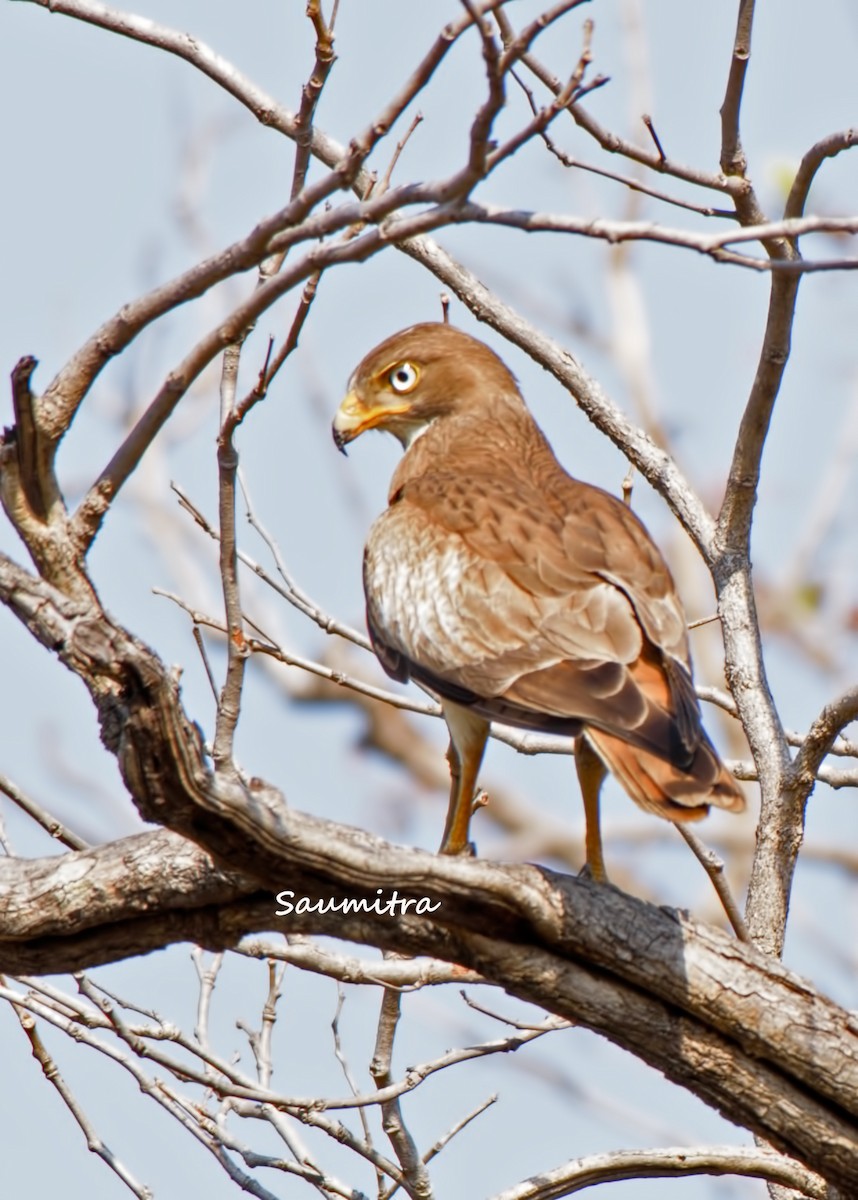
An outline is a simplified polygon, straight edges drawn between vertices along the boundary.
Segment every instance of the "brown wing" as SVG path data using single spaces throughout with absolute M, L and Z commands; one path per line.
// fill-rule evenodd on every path
M 642 526 L 617 500 L 565 476 L 540 490 L 518 475 L 453 469 L 432 471 L 407 482 L 370 533 L 365 565 L 369 628 L 384 666 L 400 678 L 412 675 L 451 699 L 470 704 L 487 717 L 527 728 L 576 733 L 586 724 L 689 769 L 702 739 L 699 716 L 688 667 L 684 619 L 666 567 Z

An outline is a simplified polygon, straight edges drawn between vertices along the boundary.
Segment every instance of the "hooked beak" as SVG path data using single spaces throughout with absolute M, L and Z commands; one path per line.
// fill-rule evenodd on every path
M 346 454 L 345 446 L 362 432 L 362 422 L 365 411 L 360 399 L 354 391 L 350 391 L 345 397 L 335 415 L 332 425 L 332 433 L 334 442 L 338 450 Z
M 387 421 L 390 417 L 406 411 L 407 406 L 398 409 L 383 405 L 367 406 L 363 399 L 356 391 L 352 390 L 345 397 L 336 413 L 332 425 L 332 433 L 335 444 L 342 453 L 346 455 L 346 445 L 368 430 L 377 427 Z

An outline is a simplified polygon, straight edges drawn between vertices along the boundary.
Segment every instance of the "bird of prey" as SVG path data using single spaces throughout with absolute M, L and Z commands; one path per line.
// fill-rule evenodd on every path
M 447 324 L 423 322 L 395 334 L 370 351 L 354 372 L 332 428 L 339 449 L 371 428 L 389 431 L 406 451 L 392 476 L 388 507 L 372 526 L 365 549 L 364 580 L 369 634 L 383 670 L 400 682 L 412 678 L 438 694 L 450 735 L 451 797 L 440 852 L 454 855 L 469 851 L 469 822 L 490 722 L 575 737 L 575 758 L 585 808 L 587 868 L 594 880 L 606 879 L 599 826 L 599 793 L 607 768 L 642 808 L 675 822 L 700 819 L 712 805 L 740 813 L 745 798 L 704 731 L 692 680 L 685 616 L 667 565 L 642 523 L 624 503 L 605 491 L 574 479 L 562 468 L 527 408 L 510 371 L 488 346 Z

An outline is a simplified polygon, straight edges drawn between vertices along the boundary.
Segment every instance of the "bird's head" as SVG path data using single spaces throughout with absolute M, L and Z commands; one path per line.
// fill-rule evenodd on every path
M 349 379 L 348 392 L 333 420 L 333 437 L 338 448 L 345 452 L 345 445 L 371 429 L 384 430 L 394 435 L 406 449 L 437 419 L 464 411 L 491 393 L 518 395 L 514 378 L 495 353 L 482 343 L 452 326 L 439 323 L 424 323 L 409 327 L 385 340 L 364 358 Z

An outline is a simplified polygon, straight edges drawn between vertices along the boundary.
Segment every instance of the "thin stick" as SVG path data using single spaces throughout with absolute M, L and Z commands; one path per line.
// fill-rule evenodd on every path
M 51 837 L 73 850 L 84 850 L 89 848 L 90 843 L 67 828 L 48 811 L 24 793 L 9 779 L 0 773 L 0 791 L 8 797 L 14 804 L 37 822 Z
M 235 497 L 238 456 L 233 439 L 236 383 L 243 337 L 227 347 L 224 356 L 221 390 L 221 432 L 218 439 L 217 458 L 218 465 L 219 555 L 227 637 L 227 672 L 217 707 L 216 725 L 212 751 L 212 758 L 216 771 L 232 777 L 236 776 L 233 754 L 235 732 L 239 718 L 246 663 L 249 653 L 243 627 L 239 582 L 235 514 Z
M 59 1095 L 86 1138 L 87 1148 L 103 1160 L 138 1200 L 152 1200 L 153 1192 L 145 1185 L 139 1182 L 101 1139 L 44 1045 L 37 1030 L 34 1017 L 21 1006 L 13 1003 L 12 1007 L 30 1043 L 33 1055 L 39 1064 L 45 1077 Z
M 380 1101 L 383 1126 L 402 1168 L 402 1185 L 415 1200 L 432 1195 L 431 1183 L 423 1161 L 402 1116 L 399 1096 L 394 1094 Z M 401 1014 L 401 995 L 397 990 L 385 989 L 382 997 L 374 1052 L 370 1065 L 370 1072 L 377 1089 L 384 1091 L 393 1086 L 392 1055 L 396 1031 Z
M 751 935 L 727 883 L 725 876 L 724 862 L 681 822 L 672 822 L 703 867 L 711 881 L 737 938 L 749 944 L 752 940 Z
M 651 116 L 648 114 L 642 114 L 642 120 L 650 135 L 655 145 L 661 161 L 663 164 L 668 160 L 655 129 Z

